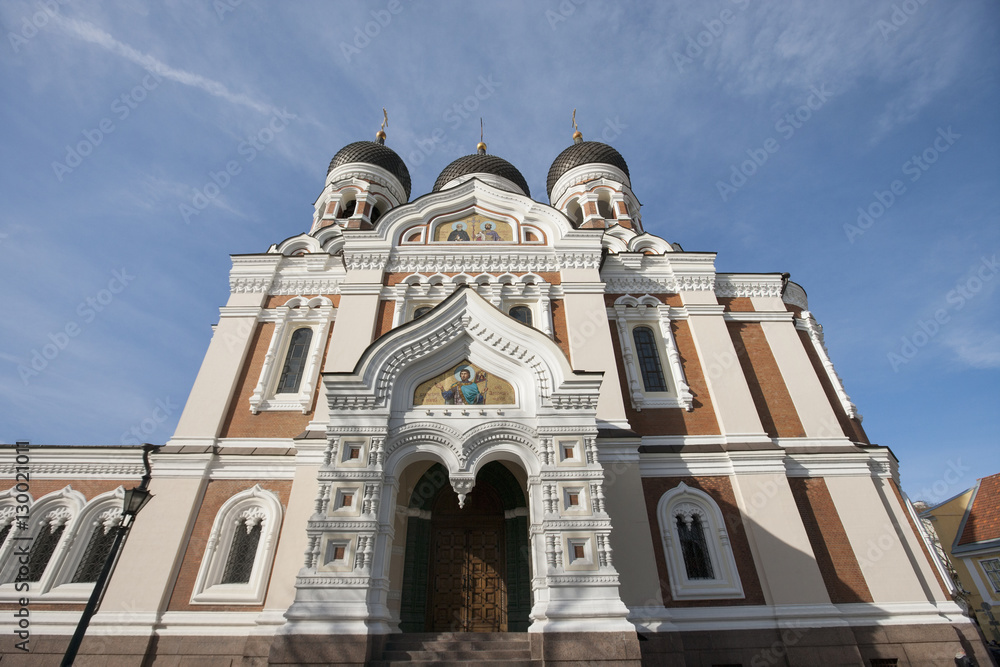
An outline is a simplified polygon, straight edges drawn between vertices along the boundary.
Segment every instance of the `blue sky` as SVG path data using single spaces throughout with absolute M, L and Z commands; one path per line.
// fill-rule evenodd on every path
M 0 321 L 0 441 L 28 440 L 41 444 L 112 444 L 169 439 L 228 293 L 229 254 L 264 252 L 273 242 L 307 230 L 331 155 L 348 142 L 374 138 L 384 105 L 389 111 L 388 143 L 409 164 L 415 197 L 427 192 L 446 163 L 475 149 L 482 115 L 489 150 L 517 165 L 540 201 L 550 161 L 570 143 L 572 108 L 586 139 L 609 141 L 628 161 L 646 229 L 690 250 L 717 251 L 720 272 L 787 272 L 808 291 L 812 311 L 825 328 L 827 346 L 873 442 L 890 446 L 901 461 L 902 486 L 915 498 L 942 500 L 999 470 L 1000 252 L 999 3 L 985 0 L 771 2 L 737 1 L 618 3 L 588 0 L 487 3 L 384 0 L 367 3 L 266 3 L 255 0 L 120 2 L 12 0 L 0 4 L 0 146 L 0 269 L 8 314 Z

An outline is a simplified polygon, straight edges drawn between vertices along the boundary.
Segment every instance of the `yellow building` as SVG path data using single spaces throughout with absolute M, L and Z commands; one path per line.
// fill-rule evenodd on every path
M 921 513 L 921 517 L 930 519 L 945 552 L 949 558 L 964 590 L 963 597 L 974 614 L 987 639 L 1000 642 L 1000 630 L 995 611 L 1000 602 L 1000 473 L 979 480 L 975 486 L 956 496 Z

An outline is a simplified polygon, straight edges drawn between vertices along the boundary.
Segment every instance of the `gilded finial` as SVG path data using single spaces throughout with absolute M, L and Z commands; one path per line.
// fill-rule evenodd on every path
M 386 138 L 386 134 L 384 130 L 388 123 L 387 111 L 383 106 L 383 120 L 381 124 L 380 129 L 376 134 L 377 142 L 378 143 L 383 145 Z
M 577 123 L 575 119 L 576 113 L 576 109 L 574 108 L 572 116 L 572 125 L 574 129 L 573 137 L 574 143 L 581 143 L 583 139 L 582 134 L 578 129 Z
M 481 116 L 481 132 L 480 141 L 477 145 L 477 153 L 485 156 L 487 147 L 483 140 L 484 130 L 483 123 L 483 119 Z

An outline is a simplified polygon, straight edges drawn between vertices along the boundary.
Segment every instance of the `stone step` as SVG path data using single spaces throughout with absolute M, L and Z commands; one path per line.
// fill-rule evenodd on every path
M 386 667 L 411 665 L 499 665 L 503 667 L 530 667 L 539 664 L 531 660 L 530 643 L 527 633 L 485 633 L 440 632 L 436 633 L 409 633 L 393 635 L 387 638 L 380 660 L 371 662 L 372 667 Z
M 505 650 L 521 650 L 530 651 L 530 642 L 526 640 L 495 641 L 485 640 L 462 641 L 456 640 L 435 640 L 427 641 L 405 640 L 388 640 L 385 646 L 386 651 L 424 650 L 437 651 L 457 650 L 478 651 Z
M 484 663 L 492 663 L 505 661 L 530 660 L 530 649 L 501 650 L 495 649 L 483 650 L 453 649 L 445 650 L 385 650 L 382 655 L 382 660 L 395 661 L 416 661 L 420 662 L 433 661 L 478 661 Z

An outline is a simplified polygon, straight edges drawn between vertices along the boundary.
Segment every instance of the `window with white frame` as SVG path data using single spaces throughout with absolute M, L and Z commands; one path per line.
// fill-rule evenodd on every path
M 275 326 L 263 364 L 259 380 L 249 400 L 251 412 L 255 414 L 266 410 L 285 411 L 300 410 L 304 415 L 311 409 L 321 364 L 321 359 L 330 324 L 335 313 L 331 300 L 321 295 L 310 299 L 298 296 L 275 309 L 263 311 L 258 320 L 264 322 L 274 322 Z
M 69 530 L 65 561 L 51 579 L 53 592 L 66 599 L 86 599 L 109 555 L 116 537 L 121 528 L 124 487 L 119 485 L 115 490 L 95 497 L 82 508 Z
M 662 496 L 656 508 L 672 596 L 676 599 L 726 599 L 743 598 L 744 594 L 722 513 L 716 502 L 706 492 L 686 486 L 683 482 Z
M 1000 559 L 996 558 L 985 560 L 980 561 L 982 567 L 987 577 L 994 593 L 1000 593 Z
M 17 522 L 12 526 L 0 550 L 0 580 L 3 584 L 4 593 L 14 593 L 14 581 L 28 581 L 36 595 L 47 592 L 52 586 L 61 567 L 66 559 L 67 548 L 71 542 L 73 522 L 85 505 L 85 497 L 68 485 L 59 491 L 47 495 L 30 505 L 30 521 L 23 529 Z M 26 558 L 15 557 L 15 543 L 31 545 Z
M 674 337 L 671 329 L 670 307 L 648 294 L 640 298 L 625 295 L 617 299 L 609 314 L 616 321 L 632 406 L 637 410 L 645 408 L 683 408 L 689 411 L 693 409 L 693 396 L 687 383 Z
M 279 500 L 274 493 L 257 486 L 235 495 L 225 502 L 217 514 L 203 555 L 192 598 L 192 603 L 219 604 L 259 604 L 263 602 L 276 548 L 283 511 Z

